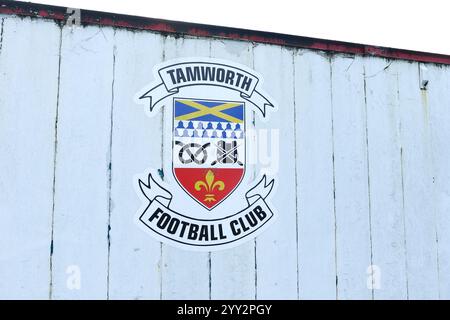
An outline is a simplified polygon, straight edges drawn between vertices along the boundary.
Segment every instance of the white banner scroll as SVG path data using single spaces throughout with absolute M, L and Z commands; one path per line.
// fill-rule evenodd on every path
M 144 183 L 142 180 L 138 180 L 139 187 L 142 192 L 149 201 L 148 205 L 142 214 L 138 218 L 138 223 L 147 228 L 161 237 L 185 246 L 201 248 L 212 250 L 216 247 L 230 244 L 245 237 L 259 233 L 262 229 L 274 216 L 274 214 L 265 200 L 272 190 L 274 183 L 272 179 L 268 184 L 264 175 L 256 185 L 246 192 L 247 207 L 240 211 L 223 218 L 206 220 L 194 219 L 181 212 L 176 212 L 170 209 L 170 203 L 173 195 L 154 180 L 152 174 L 148 174 L 148 182 Z
M 261 111 L 264 118 L 266 114 L 266 108 L 276 108 L 263 93 L 257 90 L 259 79 L 257 76 L 241 68 L 216 62 L 181 62 L 164 66 L 160 66 L 157 70 L 160 79 L 154 83 L 150 89 L 139 95 L 139 99 L 150 99 L 150 112 L 162 100 L 170 96 L 178 93 L 181 88 L 191 86 L 199 86 L 203 85 L 214 86 L 218 86 L 240 92 L 241 97 L 252 104 Z

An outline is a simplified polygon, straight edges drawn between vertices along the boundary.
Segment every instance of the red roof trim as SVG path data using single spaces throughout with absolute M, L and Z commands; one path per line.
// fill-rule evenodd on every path
M 188 35 L 202 37 L 216 37 L 239 40 L 301 48 L 306 48 L 334 52 L 375 56 L 387 58 L 436 63 L 450 65 L 450 56 L 447 55 L 366 45 L 346 42 L 319 39 L 282 34 L 225 27 L 164 20 L 86 10 L 81 10 L 81 24 L 100 25 L 152 31 L 171 34 Z M 67 8 L 26 2 L 0 0 L 0 13 L 13 15 L 26 16 L 63 21 L 67 18 Z

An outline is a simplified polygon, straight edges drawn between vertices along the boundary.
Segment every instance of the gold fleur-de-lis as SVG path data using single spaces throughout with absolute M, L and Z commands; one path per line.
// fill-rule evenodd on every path
M 208 171 L 205 176 L 205 181 L 200 180 L 196 181 L 194 186 L 195 190 L 199 191 L 203 188 L 207 193 L 204 200 L 205 202 L 209 202 L 216 201 L 215 196 L 216 195 L 212 192 L 216 189 L 219 191 L 223 191 L 225 187 L 225 185 L 223 181 L 219 180 L 215 181 L 215 176 L 212 170 L 208 170 Z

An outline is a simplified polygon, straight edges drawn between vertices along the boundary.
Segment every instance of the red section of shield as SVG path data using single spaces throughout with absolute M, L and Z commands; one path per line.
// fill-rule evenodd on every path
M 244 169 L 238 168 L 174 168 L 174 175 L 180 184 L 188 194 L 209 210 L 213 208 L 223 201 L 237 186 L 240 182 L 244 174 Z

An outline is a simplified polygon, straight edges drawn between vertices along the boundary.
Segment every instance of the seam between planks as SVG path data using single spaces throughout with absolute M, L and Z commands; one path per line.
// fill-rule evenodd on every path
M 58 145 L 58 129 L 59 111 L 60 91 L 61 69 L 61 64 L 62 56 L 61 52 L 62 46 L 62 34 L 63 24 L 60 27 L 60 32 L 58 62 L 57 86 L 56 105 L 55 115 L 54 138 L 54 144 L 53 167 L 52 192 L 52 202 L 51 225 L 51 239 L 50 244 L 49 267 L 50 278 L 49 289 L 49 299 L 51 300 L 53 296 L 53 262 L 54 240 L 54 224 L 55 204 L 56 182 L 56 169 Z
M 2 50 L 3 41 L 3 37 L 4 25 L 5 18 L 3 18 L 1 19 L 0 30 L 0 54 Z
M 401 112 L 399 82 L 399 76 L 397 71 L 397 95 L 399 110 L 399 123 L 400 157 L 400 166 L 402 198 L 402 207 L 403 229 L 403 233 L 404 237 L 403 240 L 405 259 L 405 269 L 406 291 L 406 299 L 409 300 L 409 289 L 408 268 L 408 256 L 407 252 L 406 229 L 406 214 L 405 210 L 404 183 L 404 176 L 403 157 L 403 153 L 402 138 L 401 140 L 402 134 L 402 129 Z
M 164 179 L 164 124 L 165 118 L 164 116 L 167 108 L 163 108 L 161 114 L 161 165 L 160 176 L 163 181 Z M 160 300 L 163 300 L 163 279 L 164 269 L 163 252 L 164 246 L 163 242 L 160 242 L 160 251 L 159 270 L 160 278 L 159 276 L 160 281 L 159 285 L 160 291 Z M 162 54 L 162 58 L 161 56 L 163 63 L 166 59 L 166 44 L 167 36 L 163 36 Z
M 257 285 L 258 281 L 257 262 L 257 238 L 255 237 L 253 241 L 254 245 L 254 286 L 255 290 L 254 299 L 256 300 L 258 299 L 257 292 L 258 294 Z M 254 49 L 256 45 L 253 42 L 251 46 L 249 46 L 249 50 L 251 50 L 252 67 L 253 71 L 255 68 L 255 62 Z M 256 113 L 255 111 L 251 111 L 252 117 L 252 122 L 253 128 L 256 134 Z M 257 166 L 255 165 L 253 172 L 253 179 L 255 179 L 257 172 Z
M 335 151 L 334 128 L 334 119 L 333 96 L 333 76 L 332 61 L 332 57 L 329 57 L 330 83 L 330 98 L 331 104 L 330 102 L 331 112 L 331 127 L 332 149 L 332 159 L 333 181 L 332 180 L 333 188 L 333 204 L 334 226 L 334 243 L 335 249 L 334 247 L 335 273 L 335 299 L 338 300 L 338 281 L 337 258 L 337 226 L 336 203 L 336 190 L 335 167 Z
M 365 65 L 363 65 L 363 84 L 364 90 L 365 124 L 365 133 L 366 151 L 367 171 L 367 175 L 368 197 L 368 204 L 369 226 L 370 252 L 370 257 L 371 271 L 373 274 L 373 250 L 372 227 L 371 197 L 370 176 L 370 170 L 369 147 L 368 123 L 367 93 L 367 87 L 366 74 Z M 371 288 L 371 292 L 372 300 L 374 300 L 374 289 L 372 284 Z
M 109 300 L 110 280 L 110 257 L 111 249 L 110 251 L 111 243 L 111 221 L 112 199 L 111 191 L 112 187 L 112 149 L 113 137 L 114 115 L 114 98 L 115 90 L 114 92 L 115 84 L 115 74 L 116 52 L 116 44 L 114 44 L 112 52 L 112 59 L 113 57 L 112 66 L 112 71 L 111 94 L 110 124 L 109 143 L 109 152 L 108 175 L 108 215 L 107 238 L 107 245 L 108 243 L 107 252 L 107 287 L 106 294 L 107 300 Z M 113 38 L 115 42 L 116 29 L 114 29 Z
M 409 294 L 408 263 L 407 247 L 406 234 L 406 216 L 405 209 L 404 188 L 404 180 L 403 159 L 403 147 L 400 147 L 400 153 L 401 175 L 402 197 L 402 205 L 403 221 L 404 243 L 405 262 L 406 284 L 406 299 L 409 300 Z
M 299 245 L 298 210 L 298 177 L 297 154 L 297 126 L 296 119 L 297 121 L 296 104 L 296 75 L 295 70 L 296 66 L 295 61 L 296 53 L 299 51 L 293 50 L 292 53 L 292 65 L 293 71 L 292 69 L 293 81 L 293 107 L 294 119 L 293 117 L 294 125 L 294 159 L 295 159 L 294 163 L 295 185 L 295 189 L 296 193 L 295 198 L 296 225 L 296 272 L 297 280 L 296 284 L 297 294 L 297 301 L 300 297 L 299 290 Z

